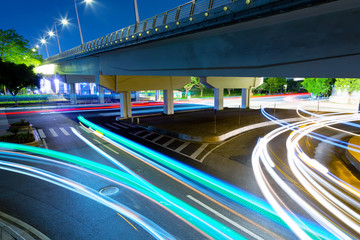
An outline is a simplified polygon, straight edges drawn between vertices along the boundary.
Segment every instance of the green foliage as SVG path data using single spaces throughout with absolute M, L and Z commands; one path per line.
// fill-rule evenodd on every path
M 20 128 L 16 126 L 11 126 L 9 130 L 11 132 L 16 135 L 17 135 L 18 131 L 19 133 Z
M 24 133 L 26 134 L 9 135 L 0 136 L 0 141 L 3 142 L 20 143 L 26 143 L 35 141 L 33 134 L 29 133 Z
M 190 79 L 190 83 L 188 83 L 188 84 L 184 86 L 185 92 L 186 90 L 186 96 L 188 92 L 189 91 L 194 87 L 199 88 L 201 91 L 201 98 L 203 95 L 203 90 L 205 86 L 201 83 L 200 82 L 200 78 L 198 77 L 191 77 Z
M 11 127 L 16 126 L 29 126 L 29 121 L 25 121 L 25 119 L 22 119 L 18 122 L 13 123 L 12 122 Z
M 318 96 L 322 94 L 326 94 L 330 92 L 331 88 L 331 86 L 330 84 L 332 80 L 331 78 L 305 78 L 304 82 L 302 84 L 307 91 L 315 95 L 316 96 Z
M 33 65 L 36 66 L 40 65 L 42 61 L 42 56 L 37 53 L 37 51 L 33 52 L 31 47 L 29 46 L 29 42 L 22 36 L 16 33 L 17 32 L 13 29 L 4 30 L 0 29 L 0 57 L 6 62 L 12 62 L 16 64 L 24 64 L 27 66 Z
M 352 78 L 336 78 L 335 85 L 336 88 L 342 90 L 348 90 L 348 92 L 359 91 L 360 91 L 360 79 Z
M 267 89 L 269 92 L 270 93 L 277 93 L 282 91 L 284 85 L 287 83 L 285 78 L 279 78 L 271 77 L 273 78 L 269 78 L 265 79 L 265 81 L 268 85 Z
M 292 79 L 288 79 L 287 82 L 287 92 L 299 92 L 302 87 L 302 81 L 295 81 Z
M 17 64 L 10 62 L 3 62 L 0 57 L 0 85 L 4 85 L 9 91 L 15 97 L 21 89 L 25 87 L 40 87 L 40 82 L 41 76 L 34 73 L 34 65 L 28 66 L 24 64 Z
M 260 93 L 268 91 L 266 92 L 270 93 L 278 93 L 283 91 L 285 83 L 286 85 L 287 83 L 287 82 L 285 78 L 282 78 L 272 77 L 270 78 L 265 78 L 263 84 L 253 90 L 253 93 Z

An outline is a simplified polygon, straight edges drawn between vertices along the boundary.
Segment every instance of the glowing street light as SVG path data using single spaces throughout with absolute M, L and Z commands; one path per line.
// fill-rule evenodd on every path
M 64 26 L 65 26 L 70 22 L 65 18 L 62 19 L 58 22 L 56 22 L 54 23 L 55 29 L 55 31 L 57 39 L 59 51 L 60 54 L 62 52 L 61 49 L 59 38 L 57 27 L 57 24 L 59 23 L 63 25 Z
M 84 44 L 82 33 L 81 28 L 79 17 L 78 11 L 77 8 L 76 0 L 74 0 L 75 10 L 77 18 L 79 30 L 81 40 L 81 44 Z M 87 4 L 90 4 L 94 1 L 92 0 L 85 0 L 83 1 Z
M 48 47 L 47 49 L 46 39 L 44 38 L 42 38 L 40 42 L 44 45 L 45 45 L 47 56 L 49 59 Z
M 51 29 L 48 33 L 49 36 L 51 37 L 55 35 L 53 31 Z

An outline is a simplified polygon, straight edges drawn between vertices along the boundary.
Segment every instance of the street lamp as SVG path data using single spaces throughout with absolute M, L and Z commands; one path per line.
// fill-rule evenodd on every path
M 77 5 L 76 1 L 78 0 L 74 0 L 75 11 L 76 13 L 78 24 L 81 41 L 81 44 L 84 44 L 82 33 L 81 28 L 79 17 L 78 11 L 77 9 Z M 85 3 L 88 4 L 92 3 L 94 1 L 92 0 L 84 0 Z
M 65 26 L 70 22 L 65 18 L 63 19 L 61 19 L 60 22 L 56 22 L 54 23 L 55 31 L 57 39 L 57 40 L 59 51 L 60 54 L 62 52 L 61 49 L 59 38 L 59 36 L 57 28 L 57 24 L 59 23 L 63 25 L 64 26 Z M 50 31 L 49 34 L 49 36 L 52 36 L 54 35 L 50 35 Z
M 42 38 L 41 41 L 42 44 L 45 45 L 47 56 L 49 59 L 49 55 L 47 46 L 45 38 Z

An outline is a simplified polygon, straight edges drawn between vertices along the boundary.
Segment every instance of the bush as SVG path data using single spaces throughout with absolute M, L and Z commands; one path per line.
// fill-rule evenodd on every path
M 18 122 L 13 123 L 9 126 L 13 127 L 11 126 L 29 126 L 29 121 L 25 121 L 25 119 L 22 119 Z
M 0 136 L 0 141 L 2 142 L 19 143 L 26 143 L 35 141 L 33 134 L 29 133 L 24 133 L 26 134 L 10 135 Z

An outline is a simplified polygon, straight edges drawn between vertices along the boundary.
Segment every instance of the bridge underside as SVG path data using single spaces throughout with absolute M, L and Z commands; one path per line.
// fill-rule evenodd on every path
M 340 0 L 294 11 L 281 13 L 273 16 L 261 18 L 220 28 L 206 30 L 182 36 L 170 37 L 166 39 L 136 45 L 96 54 L 96 55 L 57 63 L 56 71 L 60 74 L 100 75 L 163 76 L 243 76 L 316 77 L 360 77 L 360 68 L 356 66 L 360 59 L 360 29 L 355 23 L 360 22 L 360 2 L 356 0 Z

